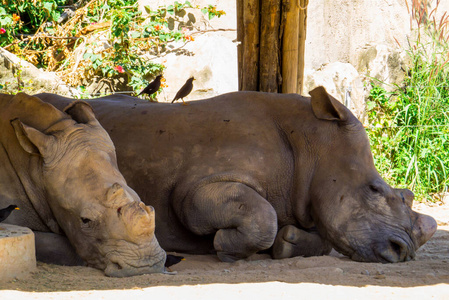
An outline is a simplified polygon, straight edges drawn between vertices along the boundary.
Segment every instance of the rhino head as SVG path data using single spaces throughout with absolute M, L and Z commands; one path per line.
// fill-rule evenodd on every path
M 411 209 L 414 196 L 410 190 L 392 188 L 381 177 L 375 167 L 368 138 L 363 126 L 351 112 L 338 101 L 327 94 L 323 87 L 310 91 L 312 109 L 318 126 L 310 126 L 316 147 L 311 146 L 316 159 L 311 160 L 314 165 L 314 175 L 310 187 L 310 201 L 297 211 L 299 218 L 306 226 L 314 223 L 319 231 L 333 246 L 336 250 L 358 261 L 381 262 L 394 262 L 407 261 L 415 257 L 415 251 L 436 233 L 437 224 L 433 218 L 416 212 Z M 309 220 L 305 215 L 311 215 Z
M 109 136 L 96 119 L 90 105 L 81 101 L 75 101 L 61 112 L 49 104 L 41 103 L 48 107 L 46 116 L 41 117 L 48 128 L 39 129 L 17 119 L 11 122 L 21 147 L 31 156 L 31 175 L 34 187 L 27 187 L 40 197 L 46 199 L 47 204 L 33 202 L 33 206 L 38 208 L 38 213 L 53 232 L 58 232 L 60 227 L 76 250 L 78 254 L 90 266 L 104 270 L 106 275 L 118 277 L 137 275 L 146 273 L 163 272 L 166 255 L 159 245 L 154 234 L 155 226 L 155 212 L 151 206 L 145 206 L 136 193 L 128 186 L 117 165 L 115 149 Z M 43 188 L 36 192 L 36 186 Z

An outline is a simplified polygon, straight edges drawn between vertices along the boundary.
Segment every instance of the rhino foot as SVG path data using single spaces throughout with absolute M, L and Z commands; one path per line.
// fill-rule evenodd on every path
M 292 225 L 287 225 L 279 230 L 272 248 L 272 256 L 276 259 L 288 258 L 298 256 L 302 256 L 306 257 L 311 256 L 317 256 L 326 255 L 330 253 L 332 249 L 331 245 L 320 237 L 317 233 L 304 231 Z
M 198 235 L 208 235 L 215 234 L 213 244 L 218 256 L 222 261 L 231 262 L 249 257 L 259 251 L 269 249 L 274 241 L 277 231 L 277 218 L 275 210 L 269 202 L 253 189 L 244 184 L 236 182 L 214 182 L 198 188 L 192 196 L 185 199 L 179 213 L 180 218 L 189 230 Z

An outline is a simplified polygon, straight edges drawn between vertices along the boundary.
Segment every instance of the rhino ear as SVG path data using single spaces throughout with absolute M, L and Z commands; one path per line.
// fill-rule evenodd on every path
M 86 124 L 98 124 L 98 122 L 94 114 L 93 109 L 87 102 L 81 101 L 75 101 L 62 110 L 72 117 L 72 119 L 79 123 Z
M 11 120 L 11 124 L 13 127 L 17 138 L 22 148 L 27 152 L 31 154 L 43 155 L 48 152 L 48 149 L 54 139 L 54 136 L 47 135 L 32 127 L 23 124 L 18 118 Z
M 346 108 L 337 100 L 331 96 L 327 93 L 324 87 L 320 86 L 309 92 L 311 96 L 311 103 L 313 112 L 315 116 L 319 119 L 333 121 L 347 121 L 348 117 Z

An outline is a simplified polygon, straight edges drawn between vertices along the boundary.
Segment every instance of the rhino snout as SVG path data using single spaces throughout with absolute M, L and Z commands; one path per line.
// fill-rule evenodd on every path
M 146 265 L 141 263 L 137 265 L 126 263 L 123 260 L 119 259 L 115 261 L 111 260 L 107 265 L 104 271 L 106 276 L 113 277 L 127 277 L 155 273 L 163 273 L 165 269 L 164 263 L 165 265 L 166 256 L 165 252 L 161 252 L 161 255 L 158 256 L 158 261 L 154 262 L 155 257 L 147 259 L 149 260 Z
M 434 218 L 430 216 L 422 214 L 416 214 L 418 215 L 415 222 L 414 223 L 412 229 L 412 233 L 417 243 L 417 249 L 425 243 L 433 236 L 437 229 L 437 224 Z
M 436 231 L 437 227 L 437 224 L 434 218 L 423 214 L 416 213 L 417 217 L 412 225 L 410 239 L 405 236 L 400 237 L 396 235 L 389 237 L 386 242 L 380 244 L 374 251 L 378 261 L 391 263 L 408 261 L 414 258 L 416 250 L 430 239 Z

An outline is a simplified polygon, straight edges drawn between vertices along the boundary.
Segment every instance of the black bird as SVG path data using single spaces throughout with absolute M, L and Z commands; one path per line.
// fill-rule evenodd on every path
M 9 206 L 0 210 L 0 222 L 2 222 L 10 215 L 12 211 L 16 209 L 19 210 L 19 208 L 15 205 L 9 205 Z
M 172 255 L 168 254 L 166 258 L 165 267 L 169 267 L 180 262 L 180 261 L 185 260 L 184 257 L 175 255 Z
M 171 103 L 172 103 L 177 100 L 180 99 L 183 101 L 183 105 L 188 105 L 184 102 L 183 98 L 185 97 L 192 91 L 193 87 L 193 80 L 195 80 L 193 76 L 186 81 L 186 82 L 177 93 L 175 97 L 172 101 Z
M 158 75 L 155 79 L 144 88 L 138 95 L 139 96 L 142 94 L 146 94 L 151 95 L 159 90 L 161 84 L 161 80 L 163 76 L 164 75 Z

